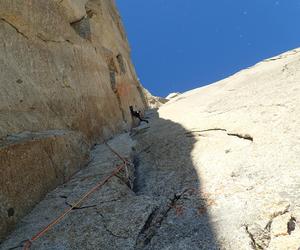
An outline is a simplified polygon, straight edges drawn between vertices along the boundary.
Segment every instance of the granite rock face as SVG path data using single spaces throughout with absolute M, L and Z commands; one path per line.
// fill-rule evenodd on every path
M 53 1 L 41 0 L 2 0 L 0 4 L 0 142 L 1 160 L 0 171 L 1 175 L 0 186 L 0 240 L 10 231 L 16 222 L 50 190 L 80 169 L 87 161 L 88 148 L 94 143 L 110 137 L 117 132 L 130 129 L 132 121 L 128 106 L 135 105 L 140 111 L 145 108 L 146 103 L 130 59 L 130 48 L 117 10 L 113 0 L 57 0 Z M 22 195 L 30 185 L 32 197 L 24 202 Z M 57 168 L 58 174 L 54 174 L 53 168 Z
M 168 249 L 235 250 L 260 249 L 297 250 L 300 246 L 300 220 L 299 171 L 300 153 L 298 132 L 300 127 L 299 118 L 300 97 L 299 72 L 300 50 L 298 49 L 262 62 L 213 85 L 187 92 L 163 105 L 158 111 L 153 110 L 145 114 L 151 122 L 132 129 L 131 133 L 118 136 L 109 141 L 109 145 L 126 158 L 130 159 L 131 163 L 127 170 L 114 177 L 70 214 L 66 219 L 33 244 L 32 249 Z M 120 161 L 104 144 L 95 146 L 89 166 L 75 175 L 70 181 L 54 190 L 29 214 L 19 224 L 17 228 L 0 247 L 1 250 L 11 248 L 40 230 L 72 204 L 84 193 L 111 173 Z
M 67 129 L 82 132 L 90 141 L 102 137 L 106 137 L 117 131 L 130 126 L 130 114 L 128 106 L 135 104 L 140 110 L 144 108 L 143 96 L 132 65 L 130 59 L 130 51 L 119 16 L 111 0 L 90 0 L 82 7 L 86 1 L 71 1 L 9 0 L 3 0 L 0 6 L 0 25 L 1 38 L 0 43 L 1 69 L 1 104 L 0 137 L 25 131 L 40 131 L 52 129 Z M 71 11 L 76 12 L 77 17 L 75 22 L 70 22 L 69 17 Z M 77 16 L 85 9 L 84 16 Z
M 171 122 L 179 124 L 188 131 L 186 135 L 194 142 L 189 155 L 199 181 L 199 193 L 208 195 L 212 201 L 207 210 L 210 220 L 210 226 L 221 249 L 298 249 L 300 245 L 299 221 L 300 149 L 300 139 L 299 135 L 300 125 L 299 117 L 300 113 L 300 49 L 296 49 L 283 54 L 261 62 L 226 79 L 211 85 L 184 93 L 178 98 L 171 100 L 159 110 L 159 116 Z M 177 148 L 179 154 L 184 146 Z
M 151 123 L 142 125 L 109 141 L 109 145 L 129 161 L 128 167 L 114 177 L 76 208 L 61 222 L 32 244 L 32 249 L 183 249 L 232 250 L 263 249 L 294 250 L 300 248 L 300 164 L 300 118 L 300 48 L 291 51 L 264 61 L 215 84 L 183 93 L 169 101 L 158 110 L 145 113 Z M 122 162 L 105 144 L 96 145 L 91 154 L 90 161 L 86 168 L 79 170 L 87 158 L 89 145 L 129 126 L 131 122 L 128 106 L 132 105 L 141 110 L 146 104 L 129 58 L 129 50 L 124 32 L 117 13 L 112 2 L 103 0 L 75 1 L 6 0 L 0 3 L 0 30 L 3 34 L 0 46 L 1 93 L 0 134 L 1 177 L 0 182 L 0 233 L 2 238 L 20 221 L 15 229 L 0 245 L 1 250 L 13 248 L 36 233 L 71 206 L 85 193 L 110 174 Z M 47 196 L 30 212 L 31 208 L 48 192 Z M 50 192 L 57 184 L 65 182 Z

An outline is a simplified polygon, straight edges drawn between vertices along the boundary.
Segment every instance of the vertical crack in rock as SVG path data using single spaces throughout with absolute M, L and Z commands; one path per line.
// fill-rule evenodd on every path
M 244 225 L 246 233 L 247 233 L 251 241 L 251 247 L 252 245 L 253 249 L 257 250 L 260 249 L 264 249 L 264 247 L 263 247 L 256 242 L 256 238 L 255 238 L 254 234 L 251 233 L 249 229 L 248 225 Z
M 168 215 L 168 214 L 174 207 L 178 201 L 186 191 L 182 192 L 174 195 L 172 199 L 168 201 L 166 205 L 158 207 L 152 211 L 152 212 L 148 217 L 137 238 L 136 242 L 135 249 L 138 250 L 142 249 L 149 244 L 161 226 L 164 220 Z
M 127 123 L 125 112 L 125 111 L 122 106 L 122 101 L 120 96 L 118 92 L 116 94 L 118 102 L 119 107 L 121 112 L 123 121 L 126 123 Z
M 117 79 L 117 75 L 121 74 L 120 73 L 120 71 L 124 74 L 126 73 L 125 66 L 124 67 L 123 57 L 119 53 L 116 57 L 116 59 L 111 51 L 107 49 L 106 52 L 106 62 L 109 70 L 109 74 L 111 86 L 112 89 L 115 94 L 116 98 L 117 98 L 118 106 L 122 115 L 122 118 L 125 123 L 127 123 L 126 117 L 126 113 L 122 105 L 122 101 L 119 90 L 118 90 L 117 86 L 118 84 Z M 117 65 L 115 61 L 116 60 L 118 61 L 120 70 L 119 71 Z
M 138 196 L 139 191 L 140 191 L 144 184 L 143 175 L 142 171 L 140 167 L 140 159 L 139 155 L 142 153 L 148 153 L 150 152 L 150 148 L 154 145 L 152 144 L 149 145 L 142 149 L 139 152 L 135 152 L 133 157 L 134 173 L 133 190 Z M 142 130 L 137 130 L 135 135 L 141 133 L 145 132 L 148 128 L 146 128 Z
M 140 174 L 139 170 L 140 171 L 139 167 L 140 167 L 139 157 L 136 154 L 133 159 L 134 171 L 134 176 L 133 187 L 133 191 L 137 194 L 139 192 L 140 188 L 140 182 L 139 184 L 140 178 Z

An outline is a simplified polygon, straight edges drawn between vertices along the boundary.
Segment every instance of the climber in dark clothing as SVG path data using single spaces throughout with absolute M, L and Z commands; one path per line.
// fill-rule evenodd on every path
M 145 119 L 141 118 L 141 116 L 139 112 L 133 110 L 133 106 L 128 107 L 130 108 L 130 111 L 132 116 L 137 118 L 142 122 L 143 121 L 147 123 L 149 123 L 149 121 Z

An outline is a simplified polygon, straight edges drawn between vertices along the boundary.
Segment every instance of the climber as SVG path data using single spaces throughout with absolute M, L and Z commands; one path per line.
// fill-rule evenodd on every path
M 129 108 L 132 116 L 137 118 L 142 122 L 143 121 L 147 123 L 149 123 L 149 121 L 145 119 L 141 118 L 141 113 L 133 110 L 133 106 L 130 106 Z

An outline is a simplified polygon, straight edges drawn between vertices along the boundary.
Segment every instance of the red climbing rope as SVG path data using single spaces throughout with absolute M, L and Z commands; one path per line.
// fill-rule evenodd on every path
M 55 219 L 43 229 L 37 233 L 30 239 L 24 241 L 23 249 L 25 250 L 29 250 L 32 246 L 33 242 L 42 237 L 43 235 L 60 222 L 75 208 L 79 206 L 82 202 L 98 189 L 101 187 L 117 174 L 123 169 L 127 167 L 128 161 L 117 152 L 113 149 L 105 142 L 106 146 L 116 155 L 123 161 L 123 164 L 119 165 L 118 166 L 112 173 L 103 180 L 95 185 L 95 186 L 86 193 L 74 204 L 69 208 L 64 211 L 64 213 L 59 216 Z
M 123 157 L 117 152 L 106 142 L 105 143 L 105 144 L 118 158 L 122 160 L 124 164 L 128 164 L 128 160 Z

